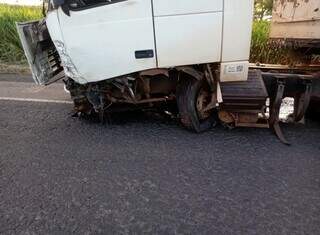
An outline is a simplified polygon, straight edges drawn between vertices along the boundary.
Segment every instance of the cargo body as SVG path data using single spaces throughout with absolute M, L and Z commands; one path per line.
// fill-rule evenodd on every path
M 275 0 L 274 5 L 270 37 L 273 40 L 280 40 L 282 44 L 291 49 L 291 53 L 296 59 L 296 63 L 308 65 L 312 64 L 315 65 L 319 65 L 320 61 L 320 0 Z M 309 106 L 308 113 L 320 113 L 320 101 L 319 70 L 312 73 L 315 78 L 313 82 L 313 93 L 310 99 L 311 105 Z
M 316 46 L 320 46 L 320 0 L 294 0 L 296 1 L 288 0 L 275 0 L 274 5 L 272 20 L 272 26 L 271 30 L 270 37 L 274 39 L 279 39 L 294 40 L 307 43 Z

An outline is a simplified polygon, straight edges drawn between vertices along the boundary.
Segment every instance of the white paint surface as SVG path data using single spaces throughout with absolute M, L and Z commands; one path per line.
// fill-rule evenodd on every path
M 60 25 L 62 29 L 66 49 L 75 66 L 82 77 L 88 82 L 99 81 L 138 71 L 155 68 L 156 66 L 156 57 L 145 59 L 135 59 L 135 51 L 144 50 L 155 50 L 152 13 L 151 0 L 132 0 L 123 2 L 112 4 L 80 11 L 76 11 L 72 12 L 70 17 L 66 15 L 59 9 Z
M 158 63 L 159 67 L 171 67 L 183 65 L 198 64 L 216 62 L 220 62 L 221 50 L 222 12 L 218 13 L 195 14 L 163 17 L 155 17 L 155 23 L 156 41 L 157 45 Z
M 224 62 L 240 61 L 244 61 L 249 60 L 250 53 L 251 37 L 252 30 L 253 12 L 254 0 L 225 0 L 224 11 L 224 18 L 223 37 L 222 60 Z
M 236 61 L 238 62 L 233 62 L 221 63 L 220 70 L 220 82 L 228 82 L 241 81 L 245 81 L 248 79 L 249 67 L 249 62 L 247 61 Z
M 157 16 L 180 15 L 213 12 L 222 11 L 223 9 L 223 0 L 169 0 L 153 0 L 154 8 L 154 15 Z

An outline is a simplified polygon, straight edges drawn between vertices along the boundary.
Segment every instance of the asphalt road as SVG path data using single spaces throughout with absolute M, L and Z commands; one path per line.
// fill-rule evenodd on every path
M 116 117 L 114 124 L 103 126 L 95 122 L 76 119 L 70 117 L 71 106 L 61 91 L 60 85 L 42 90 L 27 83 L 4 80 L 0 82 L 0 234 L 220 234 L 320 234 L 320 123 L 308 120 L 306 125 L 284 125 L 284 131 L 293 146 L 283 146 L 269 130 L 259 129 L 237 129 L 230 131 L 219 127 L 207 133 L 198 135 L 185 131 L 174 121 L 148 115 L 127 114 Z M 55 89 L 58 94 L 55 101 L 51 103 Z

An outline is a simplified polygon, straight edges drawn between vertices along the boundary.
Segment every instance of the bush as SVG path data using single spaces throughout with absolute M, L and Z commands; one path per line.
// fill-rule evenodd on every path
M 283 41 L 279 40 L 277 41 L 273 41 L 269 39 L 269 35 L 271 26 L 271 21 L 255 21 L 253 24 L 252 40 L 251 47 L 250 61 L 253 63 L 258 63 L 279 64 L 283 64 L 290 63 L 290 49 L 285 47 Z
M 34 20 L 42 18 L 41 8 L 37 7 L 27 7 L 13 6 L 4 4 L 0 4 L 0 62 L 9 63 L 25 63 L 26 61 L 22 47 L 20 41 L 16 28 L 16 22 L 21 22 Z

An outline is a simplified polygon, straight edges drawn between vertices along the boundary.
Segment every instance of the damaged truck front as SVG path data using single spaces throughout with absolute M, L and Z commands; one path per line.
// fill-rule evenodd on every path
M 249 58 L 253 9 L 253 0 L 197 0 L 152 0 L 46 0 L 47 10 L 46 19 L 37 22 L 17 23 L 21 40 L 36 84 L 46 85 L 63 78 L 74 102 L 76 114 L 98 114 L 102 120 L 105 114 L 114 111 L 133 108 L 145 109 L 163 107 L 171 107 L 176 112 L 184 126 L 198 132 L 211 128 L 216 122 L 217 116 L 228 124 L 244 122 L 256 122 L 265 106 L 266 90 L 258 71 L 249 72 Z M 222 90 L 226 93 L 222 111 Z M 241 107 L 246 108 L 250 112 L 238 112 Z M 239 94 L 229 93 L 235 88 Z
M 43 12 L 47 11 L 47 15 L 45 19 L 29 22 L 17 23 L 17 28 L 23 48 L 29 64 L 35 82 L 40 85 L 48 85 L 64 77 L 69 68 L 66 62 L 67 58 L 62 55 L 65 55 L 62 40 L 62 34 L 60 29 L 57 9 L 64 4 L 64 1 L 59 0 L 46 2 L 48 8 Z M 70 69 L 74 69 L 71 66 Z

